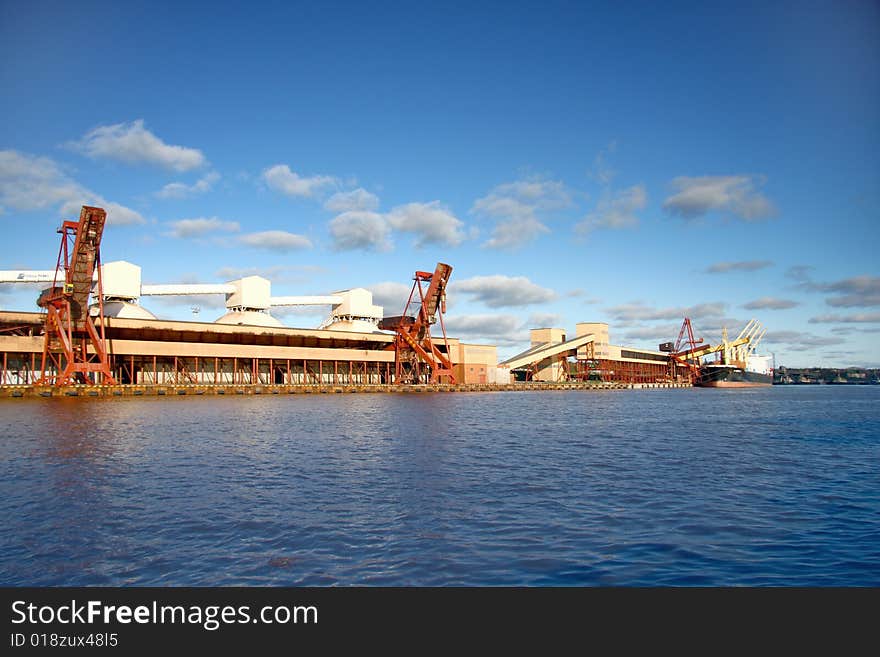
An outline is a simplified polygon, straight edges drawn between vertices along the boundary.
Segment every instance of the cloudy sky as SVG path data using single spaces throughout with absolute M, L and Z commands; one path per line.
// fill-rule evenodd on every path
M 76 217 L 82 203 L 101 205 L 110 215 L 103 247 L 104 261 L 129 260 L 142 266 L 144 283 L 219 282 L 254 273 L 271 278 L 275 295 L 319 294 L 350 287 L 369 287 L 390 315 L 401 312 L 414 270 L 431 270 L 439 260 L 453 265 L 448 323 L 452 335 L 499 344 L 502 357 L 527 347 L 529 327 L 608 321 L 614 343 L 648 347 L 676 337 L 684 315 L 709 342 L 755 317 L 769 329 L 760 350 L 787 366 L 880 366 L 880 120 L 880 9 L 875 1 L 830 2 L 622 3 L 438 3 L 427 9 L 412 3 L 221 3 L 207 11 L 202 3 L 0 2 L 0 220 L 4 228 L 0 269 L 54 267 L 59 219 Z M 143 300 L 158 316 L 188 320 L 194 300 Z M 0 288 L 0 308 L 34 309 L 34 288 Z M 316 326 L 327 309 L 298 309 L 280 317 L 289 326 Z M 222 299 L 198 299 L 202 320 L 222 315 Z

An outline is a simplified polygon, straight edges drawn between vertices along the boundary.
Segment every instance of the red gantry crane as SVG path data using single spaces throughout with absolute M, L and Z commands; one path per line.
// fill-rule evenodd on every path
M 79 221 L 64 221 L 58 232 L 62 235 L 55 276 L 52 287 L 43 291 L 36 302 L 46 310 L 45 339 L 39 384 L 68 385 L 78 383 L 98 383 L 112 385 L 117 383 L 111 373 L 105 342 L 105 332 L 102 283 L 100 261 L 100 244 L 106 217 L 105 209 L 83 205 Z M 94 322 L 90 316 L 89 303 L 95 272 L 97 272 L 97 287 L 98 311 Z
M 726 327 L 723 332 L 722 344 L 717 345 L 703 344 L 703 338 L 695 339 L 690 319 L 685 317 L 677 341 L 673 343 L 665 343 L 660 346 L 661 351 L 670 351 L 671 364 L 687 368 L 692 381 L 699 378 L 702 358 L 713 353 L 721 353 L 722 362 L 730 362 L 734 358 L 729 354 L 735 354 L 739 360 L 745 362 L 748 352 L 741 351 L 742 347 L 754 339 L 762 328 L 756 320 L 750 320 L 737 339 L 731 342 L 727 340 Z M 758 342 L 764 333 L 759 333 Z
M 685 317 L 682 324 L 678 337 L 674 345 L 667 343 L 661 346 L 662 351 L 671 351 L 670 357 L 673 363 L 687 368 L 692 381 L 699 375 L 701 357 L 712 350 L 711 345 L 703 345 L 703 338 L 695 339 L 691 321 L 689 317 Z M 663 347 L 671 347 L 667 349 Z
M 456 380 L 449 355 L 449 346 L 443 318 L 446 310 L 446 287 L 453 268 L 448 264 L 438 263 L 433 273 L 421 271 L 415 272 L 414 283 L 402 315 L 383 318 L 379 324 L 379 329 L 395 331 L 395 379 L 397 383 L 417 383 L 422 381 L 425 367 L 429 370 L 430 383 L 446 382 L 454 384 Z M 444 350 L 440 349 L 431 336 L 430 326 L 439 320 Z M 427 287 L 423 289 L 423 283 L 427 283 Z

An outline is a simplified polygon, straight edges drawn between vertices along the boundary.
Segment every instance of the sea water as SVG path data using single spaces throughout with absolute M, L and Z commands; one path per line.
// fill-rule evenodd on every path
M 673 389 L 608 391 L 305 395 L 182 398 L 22 399 L 0 401 L 0 585 L 299 585 L 880 586 L 880 386 L 781 386 L 744 390 Z

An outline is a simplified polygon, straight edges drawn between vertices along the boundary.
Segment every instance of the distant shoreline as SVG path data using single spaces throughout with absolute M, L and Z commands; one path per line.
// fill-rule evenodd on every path
M 875 385 L 880 383 L 880 369 L 855 367 L 843 368 L 824 368 L 820 367 L 798 368 L 789 368 L 781 365 L 774 373 L 774 385 Z
M 790 386 L 790 385 L 799 386 L 835 385 L 863 386 L 880 385 L 880 381 L 873 380 L 871 381 L 853 381 L 833 382 L 822 381 L 800 382 L 790 382 L 774 381 L 773 385 Z

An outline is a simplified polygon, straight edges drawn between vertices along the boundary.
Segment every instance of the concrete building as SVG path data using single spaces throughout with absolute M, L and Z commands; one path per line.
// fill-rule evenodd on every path
M 599 322 L 584 322 L 576 324 L 575 338 L 568 339 L 563 328 L 544 328 L 532 329 L 530 333 L 531 343 L 530 348 L 500 363 L 498 368 L 508 372 L 509 381 L 533 381 L 556 382 L 579 380 L 596 380 L 612 382 L 641 383 L 662 383 L 686 380 L 688 375 L 678 366 L 673 364 L 668 353 L 614 345 L 610 343 L 608 323 Z
M 270 281 L 255 275 L 219 284 L 141 284 L 141 267 L 122 261 L 103 264 L 103 297 L 108 352 L 116 381 L 128 384 L 382 384 L 395 382 L 394 334 L 377 328 L 384 309 L 372 303 L 372 293 L 360 287 L 319 296 L 272 297 Z M 456 382 L 468 384 L 506 383 L 519 380 L 554 382 L 585 380 L 636 382 L 676 381 L 680 374 L 665 353 L 611 345 L 608 324 L 600 322 L 577 323 L 573 339 L 562 328 L 532 328 L 529 349 L 499 364 L 496 346 L 448 340 L 448 352 Z M 44 314 L 0 311 L 0 384 L 30 384 L 38 380 L 42 366 Z M 161 320 L 139 304 L 142 297 L 185 294 L 224 294 L 227 312 L 212 323 Z M 327 305 L 332 311 L 317 329 L 288 328 L 271 315 L 271 308 L 291 305 Z M 0 272 L 0 282 L 50 283 L 55 272 Z M 98 305 L 92 305 L 91 314 L 99 312 Z
M 51 285 L 40 293 L 37 304 L 45 312 L 0 312 L 0 384 L 31 384 L 40 379 L 65 385 L 74 382 L 137 384 L 231 384 L 235 385 L 380 384 L 407 382 L 507 383 L 512 379 L 556 382 L 599 377 L 605 380 L 656 380 L 677 375 L 667 354 L 610 346 L 607 323 L 579 323 L 575 338 L 567 340 L 563 328 L 532 329 L 530 349 L 498 365 L 496 346 L 471 344 L 430 335 L 430 328 L 445 311 L 447 283 L 453 267 L 440 261 L 433 273 L 417 271 L 404 315 L 386 317 L 367 289 L 355 288 L 320 296 L 272 297 L 270 280 L 255 275 L 215 284 L 142 284 L 140 266 L 123 261 L 100 264 L 100 244 L 107 213 L 102 207 L 82 206 L 79 221 L 62 222 L 62 247 L 56 270 L 0 271 L 0 283 Z M 142 296 L 224 294 L 227 312 L 213 323 L 159 320 L 139 304 Z M 288 328 L 270 314 L 273 306 L 328 305 L 332 311 L 317 329 Z
M 106 342 L 114 377 L 121 384 L 332 385 L 368 385 L 393 383 L 395 370 L 394 335 L 390 333 L 295 328 L 227 322 L 213 323 L 116 316 L 106 318 Z M 457 383 L 484 384 L 530 381 L 555 382 L 593 380 L 610 382 L 647 383 L 681 381 L 686 378 L 665 353 L 610 344 L 607 323 L 578 323 L 575 338 L 568 339 L 564 328 L 541 328 L 531 330 L 531 348 L 499 364 L 496 345 L 464 343 L 455 338 L 448 338 L 450 358 Z M 39 313 L 0 311 L 0 385 L 34 384 L 40 375 L 43 346 L 44 315 Z
M 107 349 L 111 359 L 113 376 L 122 384 L 198 383 L 203 384 L 280 384 L 387 383 L 393 370 L 394 353 L 390 348 L 394 336 L 378 333 L 365 333 L 223 323 L 188 322 L 114 317 L 106 320 Z M 3 383 L 34 383 L 39 376 L 44 342 L 42 335 L 43 316 L 38 313 L 0 312 L 0 351 L 3 363 L 0 375 Z
M 491 345 L 483 345 L 458 343 L 458 355 L 452 359 L 456 363 L 454 370 L 457 382 L 470 384 L 499 383 L 508 383 L 507 378 L 499 377 L 498 368 L 497 346 Z M 452 341 L 449 347 L 452 348 Z
M 246 325 L 237 323 L 213 323 L 117 317 L 107 317 L 106 322 L 106 343 L 114 377 L 121 384 L 205 384 L 364 385 L 393 383 L 395 355 L 393 348 L 394 336 L 388 333 Z M 37 313 L 0 311 L 0 385 L 33 383 L 39 378 L 44 341 L 42 334 L 44 315 Z M 464 344 L 454 338 L 449 338 L 449 352 L 458 383 L 491 383 L 497 380 L 497 351 L 494 345 Z

